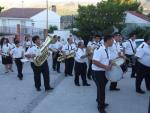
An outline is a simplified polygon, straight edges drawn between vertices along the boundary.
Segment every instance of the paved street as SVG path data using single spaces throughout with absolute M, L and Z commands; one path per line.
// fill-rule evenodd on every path
M 49 94 L 33 111 L 32 113 L 99 113 L 96 107 L 97 107 L 95 99 L 96 97 L 96 89 L 95 85 L 92 81 L 90 82 L 92 86 L 90 87 L 82 87 L 84 86 L 78 87 L 74 86 L 72 78 L 68 78 L 64 79 L 54 92 Z M 107 110 L 108 112 L 109 113 L 147 113 L 148 111 L 148 104 L 149 92 L 148 92 L 144 95 L 140 95 L 136 93 L 135 94 L 134 85 L 134 79 L 130 79 L 129 75 L 129 73 L 124 77 L 126 78 L 119 82 L 119 86 L 121 89 L 121 91 L 117 92 L 110 92 L 107 86 L 107 92 L 106 96 L 107 100 L 106 100 L 110 105 Z M 144 85 L 146 84 L 143 84 L 143 89 L 145 89 Z
M 44 91 L 43 84 L 42 85 L 42 90 L 41 92 L 37 92 L 34 87 L 32 70 L 31 69 L 29 63 L 24 64 L 24 80 L 22 81 L 18 80 L 17 76 L 16 78 L 16 70 L 15 66 L 13 67 L 15 71 L 15 72 L 10 73 L 8 74 L 4 74 L 2 65 L 0 65 L 1 68 L 0 73 L 0 113 L 98 113 L 95 99 L 96 97 L 96 87 L 93 81 L 88 82 L 92 85 L 89 87 L 82 87 L 84 86 L 78 87 L 74 86 L 73 81 L 73 77 L 70 77 L 64 78 L 62 74 L 56 74 L 56 72 L 51 71 L 51 85 L 56 88 L 55 89 L 55 90 L 49 93 L 45 93 Z M 111 105 L 107 108 L 108 113 L 147 113 L 148 106 L 149 92 L 148 92 L 144 95 L 140 95 L 136 93 L 135 94 L 134 81 L 136 79 L 132 79 L 129 77 L 130 71 L 126 74 L 124 79 L 120 81 L 118 86 L 122 89 L 118 92 L 110 92 L 108 89 L 109 84 L 107 85 L 106 94 L 107 102 Z M 145 84 L 143 81 L 143 85 L 142 86 L 144 90 L 145 88 Z M 63 73 L 64 68 L 63 64 L 61 70 Z

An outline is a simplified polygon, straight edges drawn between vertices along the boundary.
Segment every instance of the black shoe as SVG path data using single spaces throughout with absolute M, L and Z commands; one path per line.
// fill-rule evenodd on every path
M 98 111 L 101 113 L 108 113 L 104 110 L 106 109 L 100 109 L 100 107 L 98 107 Z
M 50 87 L 50 88 L 45 89 L 46 92 L 51 91 L 55 88 Z
M 104 107 L 107 108 L 109 105 L 110 104 L 105 103 Z
M 83 84 L 83 86 L 92 86 L 90 84 L 86 83 L 87 84 Z
M 136 90 L 137 93 L 141 94 L 145 94 L 145 91 L 141 90 Z
M 75 83 L 76 86 L 80 86 L 80 84 L 79 83 Z
M 91 76 L 86 77 L 90 80 L 92 80 Z
M 131 74 L 131 78 L 136 78 L 136 76 Z
M 73 76 L 73 74 L 69 74 L 69 76 Z
M 110 88 L 110 91 L 120 91 L 120 89 L 118 88 Z
M 59 71 L 57 71 L 57 73 L 62 73 Z
M 19 80 L 23 80 L 23 78 L 21 77 L 19 77 Z
M 36 88 L 36 89 L 38 92 L 41 91 L 41 88 Z

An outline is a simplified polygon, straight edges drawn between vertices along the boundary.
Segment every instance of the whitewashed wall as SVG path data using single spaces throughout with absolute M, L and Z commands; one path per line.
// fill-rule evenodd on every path
M 128 12 L 127 13 L 125 20 L 125 23 L 129 23 L 130 25 L 130 23 L 135 24 L 139 26 L 146 26 L 150 25 L 150 22 L 140 18 Z
M 31 19 L 34 21 L 34 27 L 39 28 L 45 29 L 46 27 L 46 17 L 47 11 L 45 10 L 40 13 L 30 18 Z M 50 11 L 49 12 L 48 21 L 50 22 L 47 24 L 52 25 L 54 25 L 58 27 L 59 30 L 60 28 L 60 16 L 54 12 Z

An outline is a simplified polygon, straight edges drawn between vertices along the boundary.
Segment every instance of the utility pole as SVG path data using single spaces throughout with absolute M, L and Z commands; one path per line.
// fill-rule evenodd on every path
M 48 31 L 48 8 L 49 4 L 48 6 L 48 0 L 46 0 L 46 6 L 47 10 L 46 17 L 46 28 Z

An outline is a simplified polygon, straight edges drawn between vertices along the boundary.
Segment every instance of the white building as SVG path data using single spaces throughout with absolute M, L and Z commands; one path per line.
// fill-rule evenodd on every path
M 128 11 L 127 13 L 126 11 L 125 23 L 128 24 L 136 24 L 136 26 L 142 26 L 140 27 L 145 26 L 150 26 L 150 18 L 146 16 L 143 14 L 141 14 L 135 11 Z
M 0 14 L 0 27 L 6 27 L 4 26 L 12 27 L 16 27 L 18 23 L 19 24 L 22 26 L 28 27 L 32 27 L 42 29 L 46 29 L 46 23 L 47 17 L 46 19 L 47 15 L 46 17 L 47 13 L 47 10 L 44 8 L 12 8 L 10 9 L 9 9 L 1 13 Z M 57 13 L 53 11 L 49 11 L 48 14 L 48 25 L 57 26 L 58 29 L 60 29 L 60 17 Z

